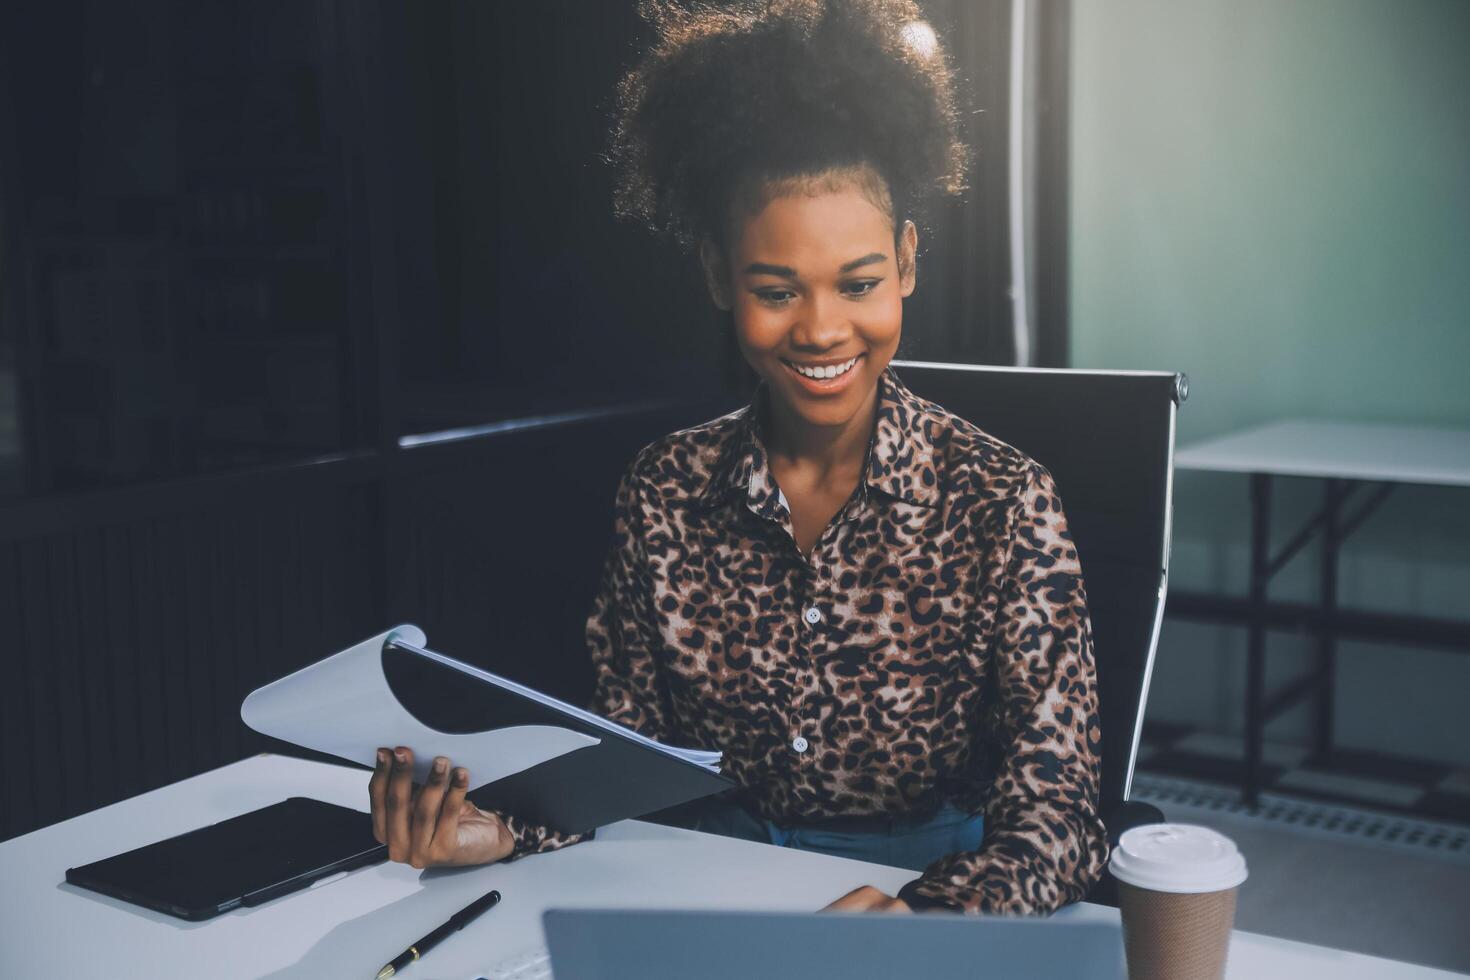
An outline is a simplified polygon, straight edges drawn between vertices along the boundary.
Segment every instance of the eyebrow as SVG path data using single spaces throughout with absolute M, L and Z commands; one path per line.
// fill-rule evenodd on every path
M 748 275 L 758 275 L 762 274 L 790 278 L 796 278 L 796 270 L 790 267 L 757 262 L 746 266 L 743 272 Z M 874 252 L 843 264 L 839 269 L 839 273 L 846 273 L 863 266 L 886 261 L 886 254 Z

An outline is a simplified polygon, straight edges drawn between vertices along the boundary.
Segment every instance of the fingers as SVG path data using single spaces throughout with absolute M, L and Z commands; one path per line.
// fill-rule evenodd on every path
M 461 767 L 453 769 L 433 837 L 431 851 L 435 860 L 441 862 L 453 860 L 459 847 L 459 824 L 468 787 L 468 771 Z
M 410 749 L 400 746 L 394 749 L 392 767 L 386 794 L 385 828 L 390 859 L 399 862 L 408 861 L 412 851 L 410 824 L 413 803 L 412 798 L 413 755 Z
M 892 897 L 872 886 L 862 886 L 846 894 L 825 907 L 822 911 L 896 912 L 907 912 L 911 910 L 907 903 Z
M 862 886 L 847 893 L 823 908 L 822 911 L 859 911 L 866 910 L 872 901 L 872 895 L 878 891 L 870 886 Z
M 441 808 L 448 785 L 449 762 L 444 756 L 438 756 L 433 760 L 426 783 L 419 792 L 413 806 L 413 814 L 410 828 L 411 846 L 408 862 L 415 868 L 425 868 L 431 861 L 431 846 L 441 814 Z
M 390 756 L 389 750 L 381 747 L 377 749 L 374 773 L 370 779 L 368 789 L 370 800 L 373 832 L 376 840 L 381 844 L 387 843 L 386 830 L 386 793 L 390 768 L 389 760 Z
M 368 784 L 375 838 L 388 846 L 390 860 L 408 864 L 419 869 L 439 864 L 462 863 L 459 819 L 464 811 L 469 781 L 466 768 L 451 768 L 450 760 L 442 756 L 434 758 L 425 784 L 416 790 L 413 783 L 414 759 L 412 750 L 400 745 L 394 750 L 378 749 L 376 769 Z

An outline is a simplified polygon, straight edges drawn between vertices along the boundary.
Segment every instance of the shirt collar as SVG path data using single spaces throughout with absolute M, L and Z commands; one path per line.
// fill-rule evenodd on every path
M 942 424 L 933 418 L 928 403 L 916 396 L 901 381 L 890 365 L 880 374 L 876 422 L 868 444 L 863 495 L 870 487 L 892 498 L 927 507 L 937 506 L 939 491 L 935 460 L 934 426 Z M 748 406 L 735 413 L 736 422 L 731 438 L 710 472 L 709 480 L 699 496 L 712 506 L 737 489 L 744 489 L 749 509 L 762 516 L 777 520 L 782 507 L 761 434 L 761 404 L 768 395 L 765 379 L 760 380 Z

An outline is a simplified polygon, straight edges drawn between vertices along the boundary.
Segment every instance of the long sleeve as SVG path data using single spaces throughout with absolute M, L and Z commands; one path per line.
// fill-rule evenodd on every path
M 600 584 L 586 628 L 587 645 L 596 673 L 596 686 L 590 709 L 605 717 L 656 739 L 665 736 L 667 711 L 655 653 L 658 634 L 647 582 L 648 568 L 642 541 L 643 513 L 636 475 L 638 460 L 625 471 L 616 495 L 613 542 L 604 563 Z M 512 857 L 553 850 L 590 838 L 593 832 L 573 834 L 562 833 L 497 810 L 513 837 L 515 848 Z
M 1080 564 L 1051 474 L 1037 463 L 1020 498 L 1003 574 L 990 654 L 991 703 L 984 734 L 990 752 L 999 754 L 986 810 L 984 842 L 980 851 L 952 854 L 935 862 L 898 894 L 912 905 L 989 913 L 1044 914 L 1083 897 L 1100 876 L 1109 850 L 1098 810 L 1100 728 L 1091 630 Z
M 661 640 L 650 580 L 650 565 L 645 544 L 646 513 L 637 475 L 641 453 L 624 474 L 615 501 L 614 540 L 604 565 L 601 586 L 587 624 L 587 643 L 597 678 L 591 710 L 651 738 L 665 740 L 671 736 L 668 691 L 658 657 Z

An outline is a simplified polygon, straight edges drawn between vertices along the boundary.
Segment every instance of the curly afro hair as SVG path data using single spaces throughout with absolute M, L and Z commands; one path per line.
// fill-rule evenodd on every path
M 962 191 L 969 151 L 958 136 L 952 70 L 913 0 L 758 0 L 719 5 L 675 0 L 644 0 L 640 8 L 657 32 L 657 41 L 621 82 L 609 156 L 616 169 L 615 208 L 620 216 L 639 220 L 688 249 L 706 235 L 724 243 L 731 207 L 770 185 L 856 167 L 875 172 L 886 186 L 871 189 L 899 227 L 904 216 L 921 216 L 928 200 Z

